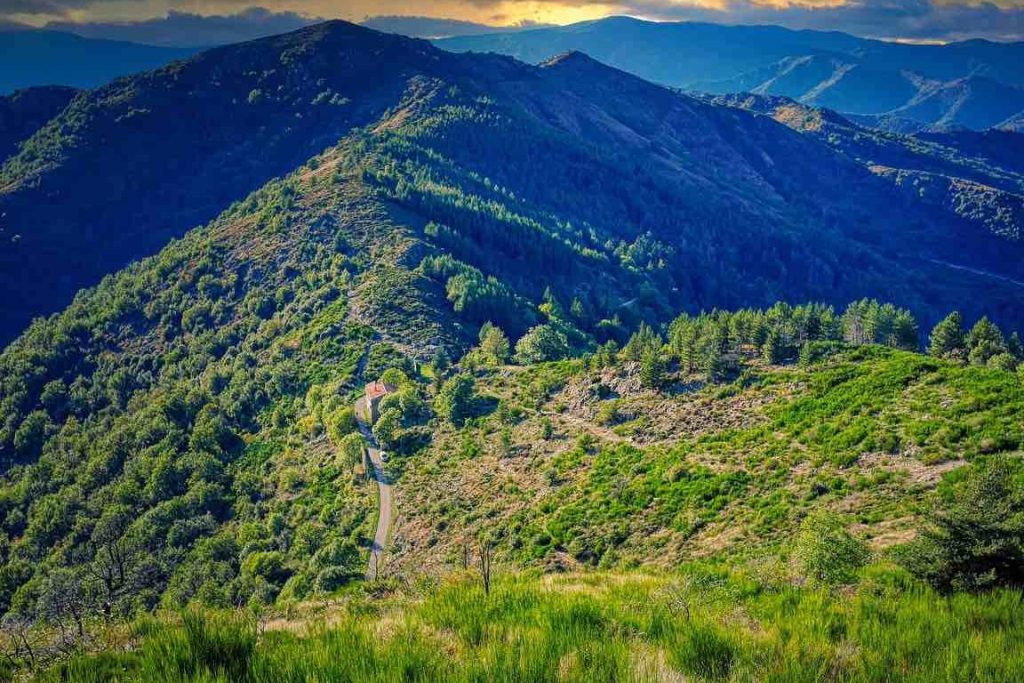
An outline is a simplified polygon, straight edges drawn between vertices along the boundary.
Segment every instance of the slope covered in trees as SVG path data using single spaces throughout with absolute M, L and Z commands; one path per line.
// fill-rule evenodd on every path
M 81 97 L 39 131 L 0 170 L 5 231 L 14 237 L 0 251 L 0 287 L 10 306 L 3 333 L 11 339 L 32 315 L 53 311 L 76 291 L 132 258 L 156 251 L 167 239 L 211 218 L 248 192 L 295 167 L 352 131 L 369 132 L 400 162 L 373 172 L 383 187 L 405 206 L 419 211 L 443 198 L 437 233 L 475 266 L 510 281 L 533 281 L 523 245 L 548 252 L 544 265 L 573 250 L 599 270 L 607 258 L 632 272 L 658 273 L 657 286 L 639 298 L 677 297 L 672 306 L 767 304 L 777 298 L 831 298 L 836 304 L 864 295 L 892 295 L 924 316 L 975 305 L 1006 322 L 1020 318 L 1019 297 L 1013 285 L 964 270 L 952 281 L 932 259 L 1019 278 L 1017 252 L 962 230 L 959 221 L 896 194 L 889 185 L 826 147 L 765 119 L 699 102 L 573 54 L 536 68 L 494 55 L 457 55 L 432 48 L 430 44 L 334 21 L 284 36 L 213 50 L 153 73 L 124 79 Z M 581 280 L 579 271 L 551 270 L 574 285 L 600 290 L 602 279 Z M 616 299 L 595 292 L 593 306 L 621 305 L 637 294 Z M 523 237 L 539 226 L 553 237 L 535 244 Z M 409 134 L 388 140 L 401 123 Z M 88 170 L 104 168 L 102 182 Z M 475 206 L 460 193 L 479 196 Z M 495 230 L 497 219 L 513 231 Z
M 891 181 L 912 201 L 920 201 L 965 221 L 979 229 L 1012 241 L 1020 241 L 1024 224 L 1024 135 L 1009 130 L 957 131 L 942 133 L 919 133 L 908 135 L 866 128 L 832 111 L 808 106 L 787 98 L 743 93 L 709 97 L 708 100 L 766 114 L 794 129 L 814 137 L 863 164 L 880 176 Z
M 30 88 L 18 91 L 0 98 L 0 162 L 17 152 L 19 145 L 30 137 L 41 127 L 65 108 L 78 91 L 74 88 L 54 86 Z

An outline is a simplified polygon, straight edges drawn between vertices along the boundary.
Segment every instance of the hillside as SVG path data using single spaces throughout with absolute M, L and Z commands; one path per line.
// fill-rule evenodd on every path
M 0 97 L 0 162 L 16 153 L 20 144 L 29 138 L 46 123 L 60 113 L 78 92 L 73 88 L 56 86 L 28 88 Z
M 463 528 L 471 531 L 490 515 L 509 516 L 501 557 L 527 564 L 567 555 L 573 563 L 599 564 L 609 547 L 575 546 L 566 535 L 604 537 L 613 523 L 623 560 L 638 561 L 657 538 L 683 554 L 695 529 L 719 515 L 758 530 L 756 519 L 770 509 L 780 534 L 797 522 L 800 507 L 775 506 L 777 483 L 801 493 L 825 480 L 833 493 L 814 494 L 831 505 L 863 485 L 850 465 L 862 459 L 865 473 L 908 470 L 933 485 L 945 464 L 1019 449 L 1020 383 L 1008 370 L 1020 356 L 1019 340 L 973 333 L 969 359 L 990 369 L 886 352 L 832 357 L 829 344 L 917 346 L 918 328 L 907 310 L 858 304 L 841 320 L 825 306 L 676 321 L 664 353 L 648 328 L 618 354 L 597 342 L 625 343 L 643 316 L 667 322 L 676 297 L 669 296 L 675 272 L 656 261 L 664 250 L 651 237 L 628 242 L 596 219 L 630 208 L 617 193 L 578 207 L 575 224 L 553 212 L 570 199 L 531 186 L 509 190 L 504 177 L 486 178 L 470 164 L 502 136 L 466 128 L 495 120 L 516 140 L 528 132 L 474 93 L 462 95 L 442 82 L 422 89 L 372 129 L 353 133 L 279 182 L 274 180 L 208 224 L 78 296 L 65 312 L 34 324 L 0 356 L 0 453 L 6 469 L 0 492 L 6 538 L 0 607 L 31 614 L 62 589 L 51 574 L 82 582 L 111 618 L 154 606 L 262 604 L 338 587 L 360 573 L 372 517 L 370 489 L 353 471 L 351 403 L 365 381 L 399 370 L 397 404 L 373 431 L 394 457 L 399 517 L 396 566 L 430 566 Z M 471 346 L 487 320 L 505 329 L 527 367 L 494 374 L 468 356 L 459 369 L 481 368 L 481 396 L 465 406 L 464 384 L 446 366 Z M 651 472 L 628 503 L 655 516 L 628 515 L 635 527 L 602 513 L 622 462 Z M 821 367 L 798 371 L 755 364 L 767 326 L 784 335 L 768 346 L 775 362 L 791 361 L 803 341 L 827 342 Z M 864 522 L 908 521 L 905 479 L 897 479 L 863 505 Z M 542 363 L 591 351 L 610 372 L 601 400 L 621 396 L 609 421 L 589 393 L 595 379 L 578 362 Z M 568 166 L 554 136 L 548 148 L 518 144 L 505 151 L 509 175 L 523 166 L 516 153 L 527 149 L 537 164 L 566 178 Z M 591 62 L 563 63 L 529 73 L 535 97 L 583 80 L 559 69 L 605 69 Z M 664 394 L 637 391 L 632 357 L 645 361 L 652 350 L 662 355 Z M 578 146 L 571 151 L 605 188 L 622 178 Z M 682 99 L 678 116 L 704 110 L 745 121 L 750 115 Z M 793 458 L 793 481 L 775 456 L 800 443 L 807 459 Z M 727 300 L 736 283 L 705 278 L 708 293 Z M 890 438 L 872 434 L 876 420 L 896 419 Z M 935 393 L 952 402 L 949 414 L 934 414 Z M 112 570 L 121 578 L 96 585 L 87 577 Z M 656 88 L 663 106 L 680 107 L 674 94 Z M 766 128 L 804 139 L 762 116 Z M 503 503 L 505 494 L 524 497 L 527 507 Z M 706 542 L 730 547 L 708 528 Z M 653 87 L 620 75 L 637 91 Z M 492 479 L 509 465 L 511 481 Z M 657 481 L 672 470 L 664 495 Z M 865 416 L 848 426 L 849 409 Z M 584 440 L 591 423 L 599 440 Z M 762 425 L 776 419 L 780 435 Z M 529 525 L 513 516 L 530 511 Z
M 1021 161 L 1024 150 L 1024 135 L 1007 130 L 963 131 L 906 135 L 863 127 L 832 111 L 803 105 L 787 98 L 750 94 L 708 96 L 708 101 L 766 114 L 794 129 L 820 140 L 861 163 L 878 175 L 891 181 L 915 201 L 921 201 L 971 223 L 980 229 L 1010 240 L 1020 241 L 1024 226 L 1024 168 Z
M 79 656 L 66 665 L 33 679 L 43 682 L 109 680 L 111 670 L 125 683 L 177 683 L 221 676 L 240 683 L 302 683 L 320 678 L 368 683 L 400 680 L 414 674 L 415 680 L 444 682 L 554 680 L 575 683 L 591 681 L 767 681 L 815 680 L 839 670 L 844 680 L 866 683 L 897 677 L 904 681 L 977 680 L 1011 683 L 1021 677 L 1021 620 L 1013 591 L 950 598 L 906 584 L 906 578 L 875 571 L 841 598 L 822 588 L 786 586 L 757 571 L 690 565 L 677 573 L 609 572 L 536 576 L 499 572 L 489 595 L 483 592 L 479 579 L 466 571 L 428 585 L 399 587 L 380 585 L 291 609 L 288 616 L 251 617 L 192 611 L 179 618 L 146 621 L 131 630 L 132 646 L 95 656 Z
M 613 669 L 627 679 L 648 664 L 672 676 L 752 675 L 784 680 L 838 669 L 871 681 L 893 672 L 988 672 L 990 680 L 1013 681 L 1017 595 L 1006 589 L 975 597 L 961 592 L 1016 585 L 1016 561 L 972 546 L 967 569 L 927 544 L 934 522 L 964 514 L 950 505 L 963 498 L 1015 553 L 1024 403 L 1019 284 L 936 262 L 994 267 L 1018 257 L 1019 243 L 910 201 L 847 153 L 763 115 L 678 94 L 573 53 L 534 67 L 500 56 L 451 55 L 419 42 L 339 22 L 217 51 L 77 97 L 4 165 L 8 216 L 74 253 L 77 226 L 95 225 L 72 208 L 102 208 L 111 223 L 102 243 L 183 235 L 79 293 L 62 312 L 34 322 L 0 353 L 0 648 L 9 654 L 0 671 L 29 670 L 41 680 L 306 680 L 315 674 L 389 681 L 411 667 L 429 680 L 478 679 L 492 671 L 580 681 Z M 353 406 L 367 381 L 389 386 L 371 433 L 386 453 L 396 515 L 378 581 L 362 589 L 378 509 Z M 632 584 L 629 604 L 661 605 L 660 632 L 624 619 L 617 602 L 559 604 L 542 572 L 572 572 L 585 596 Z M 895 660 L 867 655 L 870 644 L 908 638 L 909 623 L 925 644 Z M 694 636 L 689 585 L 701 593 L 721 586 L 721 611 L 696 610 L 703 631 Z M 500 583 L 474 588 L 483 556 L 503 568 Z M 1003 146 L 981 135 L 968 143 L 995 165 Z M 386 657 L 367 633 L 409 633 Z M 172 221 L 217 212 L 207 224 L 185 232 Z M 331 664 L 337 642 L 366 658 Z M 938 623 L 921 605 L 938 600 L 951 606 Z M 819 550 L 835 544 L 846 553 L 836 567 Z M 90 167 L 110 169 L 102 184 L 83 182 Z M 31 202 L 58 190 L 66 205 Z M 827 625 L 808 616 L 831 601 Z M 823 303 L 768 305 L 808 295 Z M 470 610 L 447 590 L 487 607 Z M 205 156 L 179 147 L 208 143 Z
M 102 85 L 115 78 L 156 68 L 193 54 L 196 50 L 142 45 L 129 42 L 84 38 L 70 33 L 46 30 L 0 30 L 0 54 L 5 55 L 0 65 L 0 94 L 6 94 L 16 90 L 30 87 L 59 85 L 80 88 L 90 88 Z
M 780 298 L 820 298 L 839 304 L 861 296 L 894 296 L 930 322 L 957 306 L 973 317 L 986 313 L 1012 325 L 1023 318 L 1016 279 L 1022 278 L 1018 248 L 903 197 L 873 174 L 821 144 L 763 117 L 701 102 L 611 69 L 576 52 L 535 67 L 497 56 L 458 55 L 435 49 L 426 43 L 333 21 L 272 39 L 212 50 L 167 68 L 116 82 L 82 97 L 37 132 L 1 169 L 0 204 L 11 239 L 0 253 L 0 291 L 11 304 L 2 332 L 10 340 L 32 316 L 58 309 L 76 290 L 213 217 L 272 178 L 285 174 L 345 136 L 371 136 L 401 162 L 372 171 L 383 191 L 401 205 L 441 225 L 438 238 L 460 258 L 535 300 L 548 284 L 569 302 L 577 296 L 595 321 L 634 301 L 622 316 L 647 317 L 682 307 L 764 305 Z M 544 284 L 527 264 L 560 264 Z M 106 169 L 101 181 L 88 182 L 95 168 Z
M 940 129 L 962 127 L 981 129 L 1000 125 L 1024 111 L 1024 79 L 1018 66 L 1024 58 L 1024 44 L 1001 44 L 978 40 L 946 45 L 909 45 L 864 39 L 836 32 L 794 31 L 773 26 L 728 26 L 690 22 L 647 22 L 626 17 L 614 17 L 589 22 L 512 33 L 452 37 L 436 43 L 452 51 L 499 52 L 533 64 L 569 50 L 580 50 L 603 62 L 658 83 L 689 90 L 719 94 L 747 91 L 760 94 L 786 96 L 801 102 L 854 114 L 880 116 L 884 119 L 914 121 L 920 126 Z
M 671 375 L 659 389 L 643 385 L 638 363 L 589 368 L 580 364 L 503 369 L 478 377 L 478 390 L 499 403 L 497 411 L 458 430 L 442 425 L 426 450 L 395 462 L 402 515 L 396 533 L 393 572 L 411 573 L 456 563 L 464 539 L 492 535 L 511 564 L 577 571 L 589 567 L 641 566 L 668 569 L 695 558 L 728 558 L 735 563 L 784 553 L 803 520 L 815 511 L 828 510 L 841 514 L 879 552 L 912 538 L 921 524 L 922 500 L 948 473 L 985 454 L 1020 452 L 1023 434 L 1015 417 L 1024 407 L 1024 388 L 1011 373 L 961 368 L 915 354 L 872 348 L 839 353 L 824 362 L 801 367 L 750 364 L 732 384 L 705 384 L 703 373 Z

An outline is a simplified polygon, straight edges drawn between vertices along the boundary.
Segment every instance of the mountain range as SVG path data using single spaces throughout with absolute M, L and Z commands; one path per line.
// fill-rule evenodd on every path
M 987 128 L 1009 123 L 1024 110 L 1024 82 L 1019 65 L 1024 59 L 1024 43 L 999 43 L 977 40 L 941 45 L 912 45 L 865 39 L 837 32 L 796 31 L 774 26 L 731 26 L 690 22 L 650 22 L 624 17 L 614 17 L 595 21 L 512 33 L 453 37 L 436 42 L 441 48 L 457 51 L 499 52 L 533 64 L 569 50 L 581 50 L 598 60 L 650 80 L 681 89 L 719 94 L 738 92 L 785 96 L 810 105 L 876 118 L 876 125 L 901 130 L 928 128 Z
M 649 313 L 686 306 L 762 304 L 779 298 L 814 297 L 835 301 L 895 292 L 927 321 L 955 305 L 1011 322 L 1021 320 L 1019 243 L 902 194 L 853 159 L 763 116 L 708 103 L 649 83 L 574 52 L 534 67 L 502 56 L 448 53 L 423 42 L 335 21 L 274 38 L 206 51 L 188 60 L 83 93 L 24 142 L 0 169 L 0 209 L 4 212 L 1 288 L 9 307 L 2 334 L 10 340 L 33 316 L 58 310 L 80 288 L 207 221 L 258 188 L 350 136 L 392 142 L 391 129 L 419 126 L 411 144 L 392 143 L 405 160 L 371 171 L 402 204 L 440 225 L 460 256 L 534 299 L 544 288 L 533 272 L 534 263 L 557 263 L 548 283 L 568 299 L 578 296 L 602 315 L 641 292 Z
M 195 53 L 194 49 L 151 46 L 128 42 L 85 38 L 67 32 L 29 29 L 0 30 L 0 95 L 27 87 L 58 85 L 85 88 L 100 86 L 119 76 L 153 69 Z
M 1010 330 L 1024 325 L 1021 135 L 1007 130 L 895 133 L 777 95 L 687 95 L 571 51 L 533 65 L 499 54 L 466 53 L 344 22 L 326 22 L 291 33 L 213 49 L 90 90 L 31 88 L 1 99 L 0 238 L 0 616 L 1 669 L 47 681 L 344 680 L 487 680 L 818 679 L 827 671 L 855 680 L 1019 679 L 1019 592 L 963 595 L 964 587 L 1010 585 L 1019 577 L 1024 476 L 1024 343 Z M 527 567 L 540 592 L 515 589 L 515 570 Z M 547 605 L 556 572 L 567 583 L 560 607 Z M 472 601 L 424 602 L 451 591 Z

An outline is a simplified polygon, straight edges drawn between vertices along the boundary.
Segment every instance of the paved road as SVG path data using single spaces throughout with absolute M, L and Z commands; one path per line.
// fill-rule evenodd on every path
M 365 398 L 360 398 L 356 403 L 355 410 L 360 431 L 367 443 L 369 456 L 373 469 L 373 475 L 379 489 L 379 511 L 377 527 L 371 548 L 371 553 L 366 574 L 368 580 L 376 579 L 383 564 L 382 560 L 383 550 L 388 537 L 391 525 L 393 512 L 392 497 L 392 487 L 386 476 L 380 450 L 369 427 L 363 419 L 365 412 Z

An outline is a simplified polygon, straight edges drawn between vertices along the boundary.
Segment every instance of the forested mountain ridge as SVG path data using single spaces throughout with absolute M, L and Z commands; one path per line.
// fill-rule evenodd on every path
M 1009 130 L 959 131 L 905 135 L 862 127 L 835 112 L 807 106 L 787 98 L 743 93 L 708 97 L 708 101 L 735 106 L 769 115 L 780 122 L 816 138 L 863 164 L 877 174 L 892 181 L 910 196 L 972 223 L 981 229 L 1010 240 L 1020 241 L 1024 225 L 1024 135 Z
M 1024 43 L 996 43 L 980 40 L 944 45 L 910 45 L 866 39 L 837 32 L 791 30 L 776 26 L 728 26 L 696 22 L 651 22 L 625 17 L 613 17 L 568 25 L 502 34 L 459 36 L 436 41 L 439 46 L 455 51 L 498 52 L 535 64 L 567 50 L 580 50 L 608 64 L 653 81 L 675 87 L 718 94 L 745 91 L 792 97 L 806 104 L 878 117 L 878 125 L 899 125 L 900 121 L 912 122 L 917 128 L 985 128 L 1009 122 L 1024 109 L 1024 76 L 1018 67 L 1024 56 Z
M 785 297 L 824 297 L 837 302 L 891 291 L 929 320 L 960 304 L 1011 322 L 1019 317 L 1019 299 L 1008 283 L 960 271 L 955 281 L 942 282 L 933 259 L 1016 277 L 1021 264 L 1014 251 L 894 192 L 889 185 L 825 146 L 763 118 L 707 104 L 619 72 L 575 52 L 536 68 L 500 56 L 458 55 L 433 48 L 427 43 L 333 21 L 277 37 L 213 50 L 155 72 L 120 80 L 79 97 L 31 138 L 0 169 L 0 206 L 6 214 L 0 285 L 10 307 L 3 331 L 10 339 L 31 316 L 54 309 L 77 288 L 210 218 L 271 178 L 289 171 L 354 129 L 388 130 L 390 112 L 446 124 L 430 126 L 434 148 L 464 168 L 455 185 L 480 179 L 498 184 L 487 192 L 512 193 L 528 212 L 554 215 L 582 250 L 620 251 L 613 259 L 643 258 L 666 278 L 654 300 L 671 292 L 688 306 L 761 304 Z M 478 252 L 488 273 L 528 282 L 517 246 L 502 252 L 485 240 Z M 436 91 L 438 82 L 454 89 L 459 108 L 422 94 Z M 633 257 L 605 241 L 611 237 L 639 250 Z M 599 306 L 618 305 L 636 297 L 624 296 Z M 87 171 L 104 167 L 102 182 Z M 452 144 L 456 134 L 469 144 Z
M 395 104 L 402 91 L 401 71 L 410 75 L 430 69 L 431 59 L 418 60 L 428 45 L 374 33 L 351 25 L 335 25 L 252 43 L 212 50 L 157 71 L 122 79 L 85 95 L 36 133 L 0 170 L 0 204 L 4 208 L 7 233 L 21 236 L 15 245 L 5 240 L 0 257 L 4 272 L 3 294 L 12 307 L 5 318 L 4 337 L 10 339 L 33 315 L 50 312 L 68 300 L 74 292 L 134 258 L 156 252 L 168 239 L 208 220 L 273 177 L 287 173 L 334 142 L 352 127 L 370 123 Z M 373 50 L 387 50 L 389 59 L 374 59 Z M 360 38 L 373 34 L 373 46 L 360 46 Z M 96 168 L 105 169 L 101 179 L 92 174 Z

